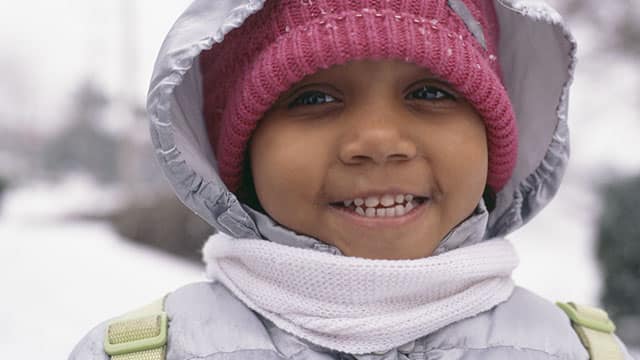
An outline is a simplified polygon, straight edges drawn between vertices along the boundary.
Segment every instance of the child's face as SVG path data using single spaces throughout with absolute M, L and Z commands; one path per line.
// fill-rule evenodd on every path
M 381 259 L 405 259 L 425 257 L 431 254 L 445 235 L 473 212 L 483 194 L 487 173 L 487 145 L 483 122 L 469 103 L 459 96 L 444 82 L 437 79 L 427 69 L 399 61 L 367 61 L 353 62 L 323 70 L 305 78 L 280 97 L 259 123 L 250 144 L 251 169 L 257 195 L 264 210 L 279 223 L 299 233 L 308 235 L 338 247 L 345 255 Z M 413 195 L 412 210 L 405 199 L 382 210 L 367 208 L 367 204 L 360 206 L 365 215 L 353 203 L 346 207 L 344 201 L 373 197 L 387 204 L 401 195 Z M 393 216 L 377 217 L 378 212 Z M 369 206 L 376 202 L 369 199 Z

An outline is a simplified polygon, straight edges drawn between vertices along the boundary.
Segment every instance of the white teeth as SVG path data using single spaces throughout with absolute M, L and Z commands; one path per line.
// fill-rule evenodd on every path
M 383 206 L 387 207 L 393 205 L 395 201 L 394 200 L 394 196 L 390 195 L 383 195 L 380 201 Z
M 411 211 L 415 206 L 415 205 L 411 200 L 410 203 L 409 201 L 405 207 L 405 213 L 407 213 Z
M 365 212 L 365 215 L 368 217 L 374 217 L 376 213 L 376 209 L 372 208 L 373 207 L 368 207 Z
M 370 196 L 365 199 L 365 205 L 368 207 L 375 207 L 379 205 L 379 200 L 378 198 L 374 196 Z
M 381 197 L 374 196 L 370 196 L 366 198 L 357 198 L 353 200 L 345 200 L 344 203 L 345 207 L 349 207 L 353 204 L 355 204 L 355 213 L 361 216 L 372 217 L 391 217 L 402 216 L 408 213 L 418 205 L 417 201 L 414 201 L 414 196 L 410 194 L 402 195 L 390 195 L 386 194 Z M 376 208 L 380 205 L 384 206 L 384 208 Z

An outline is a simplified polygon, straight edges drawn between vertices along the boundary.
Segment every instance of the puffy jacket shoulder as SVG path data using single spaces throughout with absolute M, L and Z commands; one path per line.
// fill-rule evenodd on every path
M 109 321 L 105 321 L 92 329 L 74 348 L 68 359 L 71 360 L 109 360 L 109 356 L 105 353 L 103 349 L 104 335 Z
M 489 359 L 493 360 L 506 359 L 557 359 L 588 360 L 589 356 L 572 327 L 569 318 L 553 303 L 525 289 L 517 287 L 510 298 L 505 302 L 488 311 L 471 318 L 460 321 L 444 328 L 426 338 L 425 347 L 427 358 L 458 359 Z M 623 344 L 619 342 L 625 359 L 632 359 Z
M 337 354 L 314 346 L 283 332 L 255 314 L 219 283 L 202 282 L 185 286 L 168 295 L 165 304 L 169 320 L 167 360 L 238 360 L 255 359 L 265 360 L 300 359 L 311 360 L 340 358 Z M 417 340 L 409 358 L 420 356 L 427 359 L 456 360 L 509 360 L 516 359 L 547 360 L 551 359 L 588 360 L 589 356 L 572 328 L 568 317 L 552 303 L 522 288 L 516 288 L 509 299 L 491 310 L 452 324 L 436 332 Z M 104 335 L 108 322 L 104 322 L 93 329 L 76 347 L 70 356 L 70 360 L 110 360 L 103 350 Z M 356 358 L 382 360 L 397 352 L 393 351 L 386 355 L 367 355 Z M 624 360 L 631 359 L 623 345 Z
M 167 360 L 208 359 L 281 359 L 278 354 L 261 320 L 224 287 L 217 283 L 204 282 L 187 285 L 169 294 L 166 299 L 165 306 L 169 321 Z M 109 356 L 103 350 L 104 337 L 109 321 L 105 321 L 94 328 L 81 340 L 70 355 L 69 360 L 109 360 Z

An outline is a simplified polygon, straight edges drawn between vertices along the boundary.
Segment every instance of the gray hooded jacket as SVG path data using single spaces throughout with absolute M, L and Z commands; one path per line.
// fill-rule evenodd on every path
M 438 359 L 588 359 L 589 355 L 580 342 L 566 315 L 553 304 L 522 288 L 516 288 L 509 299 L 488 311 L 452 324 L 390 351 L 364 355 L 341 354 L 315 345 L 284 332 L 248 308 L 219 283 L 199 283 L 186 286 L 168 295 L 165 304 L 170 323 L 168 337 L 167 360 L 203 359 L 353 359 L 366 360 Z M 512 0 L 494 0 L 501 28 L 510 30 L 500 39 L 500 56 L 504 81 L 516 113 L 519 131 L 519 157 L 512 179 L 497 195 L 495 210 L 488 214 L 482 203 L 473 216 L 453 230 L 441 243 L 436 252 L 442 252 L 493 237 L 506 235 L 523 225 L 549 202 L 559 187 L 569 156 L 569 141 L 567 125 L 567 100 L 575 63 L 575 41 L 556 12 L 543 4 Z M 167 36 L 157 59 L 148 97 L 148 110 L 153 144 L 161 167 L 181 200 L 192 210 L 218 230 L 234 237 L 262 238 L 293 246 L 329 251 L 336 250 L 311 238 L 296 234 L 274 223 L 269 217 L 241 204 L 218 177 L 216 161 L 207 138 L 202 112 L 201 78 L 197 58 L 201 52 L 222 41 L 226 33 L 240 26 L 247 17 L 261 9 L 265 0 L 194 0 L 190 7 L 181 15 Z M 103 350 L 106 321 L 92 330 L 75 348 L 69 359 L 109 359 Z M 624 349 L 625 359 L 631 359 Z

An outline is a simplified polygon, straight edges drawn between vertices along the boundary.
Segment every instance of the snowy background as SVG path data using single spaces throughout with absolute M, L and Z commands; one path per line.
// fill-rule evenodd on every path
M 27 156 L 49 138 L 57 136 L 68 123 L 80 84 L 91 82 L 110 103 L 102 113 L 104 131 L 110 134 L 143 133 L 126 141 L 123 146 L 146 146 L 146 124 L 139 125 L 140 110 L 131 110 L 130 104 L 143 104 L 154 58 L 164 35 L 176 17 L 188 4 L 188 0 L 164 0 L 161 5 L 152 0 L 98 2 L 84 0 L 50 1 L 27 0 L 0 4 L 1 43 L 0 72 L 4 80 L 0 85 L 0 176 L 8 177 L 12 184 L 0 201 L 0 358 L 65 358 L 78 340 L 97 323 L 148 302 L 188 282 L 203 280 L 203 266 L 124 239 L 103 217 L 124 203 L 136 184 L 100 182 L 80 171 L 52 177 L 42 176 L 41 166 Z M 639 59 L 627 53 L 598 54 L 597 27 L 578 17 L 570 20 L 579 43 L 579 63 L 571 99 L 570 122 L 573 144 L 572 161 L 559 194 L 547 209 L 521 230 L 511 236 L 521 258 L 521 264 L 514 274 L 517 282 L 549 299 L 599 304 L 602 278 L 595 259 L 594 241 L 600 204 L 597 188 L 608 180 L 640 173 L 637 139 L 640 134 L 640 82 Z M 137 179 L 127 165 L 115 167 Z

